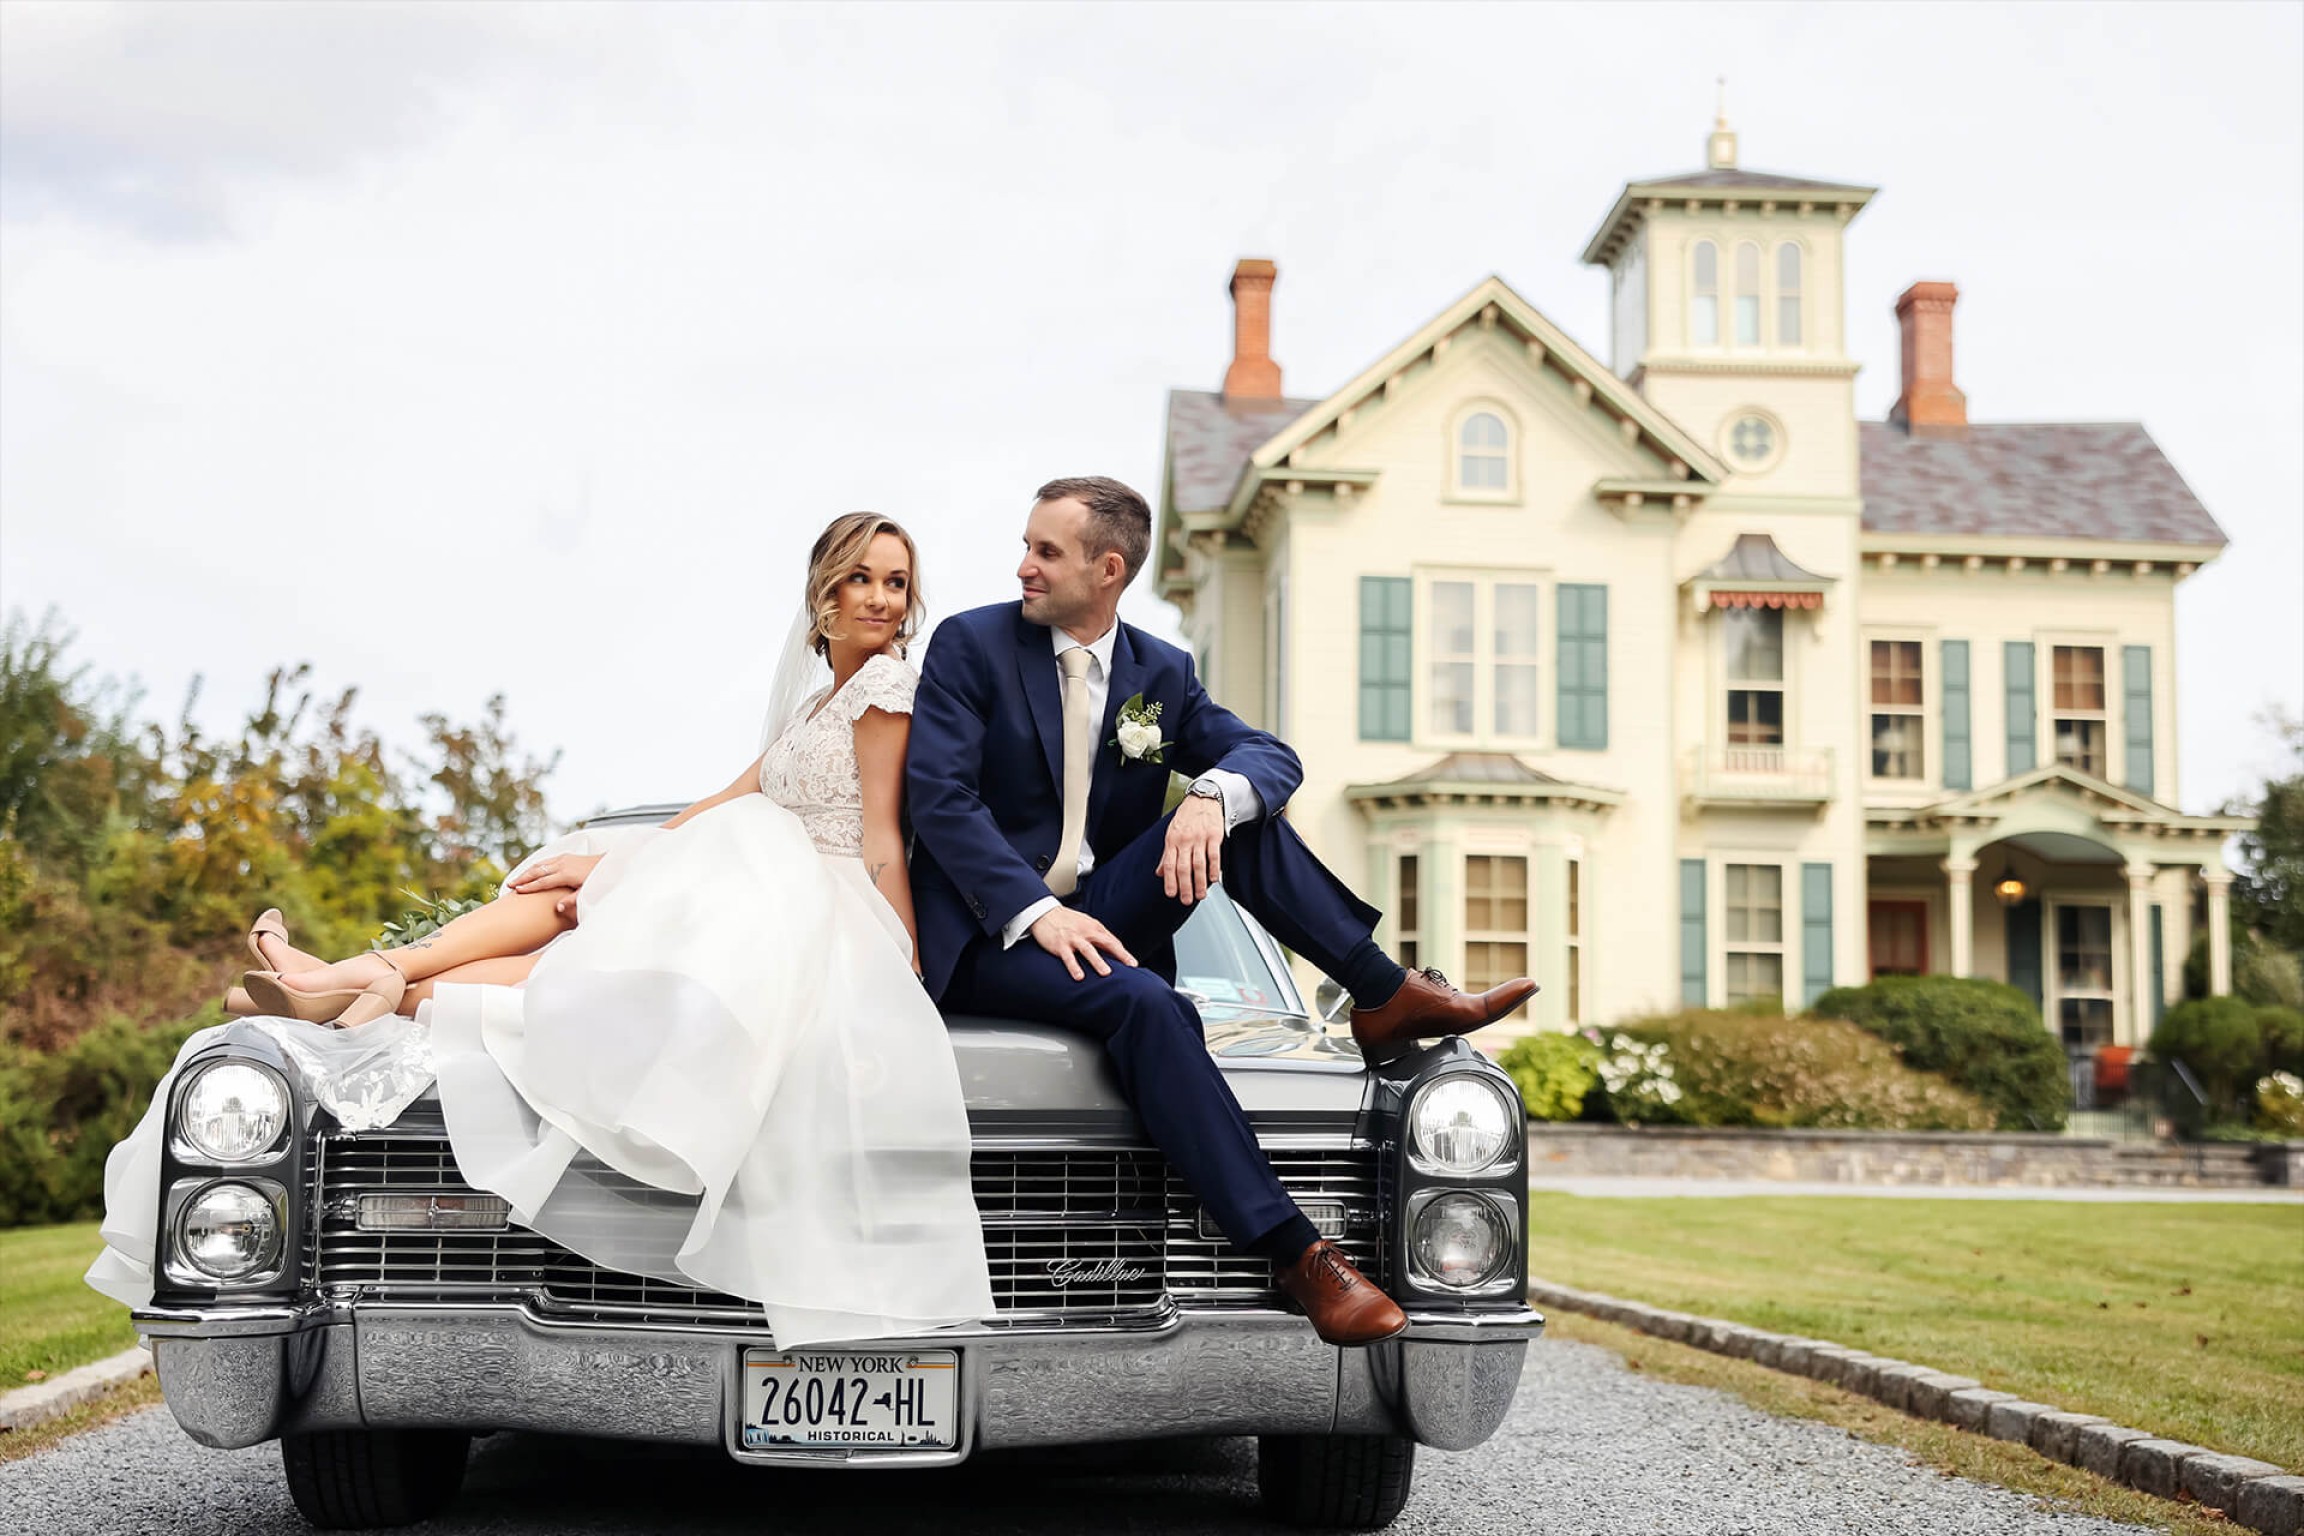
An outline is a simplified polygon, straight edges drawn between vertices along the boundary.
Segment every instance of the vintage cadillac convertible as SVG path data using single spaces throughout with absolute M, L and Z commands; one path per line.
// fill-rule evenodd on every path
M 1263 1263 L 1231 1248 L 1150 1146 L 1092 1042 L 1057 1029 L 979 1018 L 950 1019 L 974 1134 L 974 1176 L 998 1310 L 974 1325 L 914 1338 L 782 1353 L 744 1301 L 603 1269 L 511 1222 L 505 1204 L 462 1181 L 429 1093 L 384 1127 L 352 1133 L 301 1089 L 295 1065 L 260 1036 L 216 1045 L 180 1071 L 168 1111 L 154 1299 L 136 1314 L 175 1418 L 200 1443 L 234 1449 L 277 1437 L 295 1504 L 318 1527 L 371 1527 L 421 1520 L 455 1496 L 474 1434 L 516 1429 L 718 1446 L 736 1460 L 772 1467 L 936 1467 L 994 1448 L 1205 1435 L 1257 1435 L 1261 1493 L 1271 1513 L 1297 1523 L 1381 1527 L 1406 1503 L 1417 1444 L 1464 1449 L 1488 1439 L 1505 1415 L 1542 1319 L 1526 1306 L 1526 1160 L 1523 1109 L 1512 1080 L 1460 1040 L 1372 1068 L 1305 1006 L 1273 941 L 1228 901 L 1212 897 L 1178 936 L 1179 984 L 1201 1007 L 1208 1045 L 1304 1212 L 1408 1311 L 1408 1333 L 1371 1349 L 1337 1350 L 1286 1308 Z

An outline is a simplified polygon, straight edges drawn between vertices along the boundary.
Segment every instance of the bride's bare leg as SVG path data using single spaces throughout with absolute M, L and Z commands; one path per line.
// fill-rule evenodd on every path
M 525 982 L 540 956 L 535 954 L 477 960 L 439 971 L 407 988 L 398 1012 L 412 1017 L 420 1003 L 432 997 L 436 988 L 444 984 L 471 984 L 518 986 Z
M 364 986 L 380 977 L 387 962 L 398 968 L 411 984 L 476 961 L 528 956 L 573 925 L 573 912 L 563 916 L 556 908 L 573 894 L 562 887 L 550 890 L 504 896 L 457 918 L 428 937 L 384 952 L 389 961 L 371 952 L 332 964 L 283 976 L 282 984 L 296 991 L 317 991 Z
M 285 976 L 323 967 L 328 963 L 320 956 L 301 950 L 284 938 L 270 932 L 258 937 L 256 942 L 260 951 L 275 970 Z

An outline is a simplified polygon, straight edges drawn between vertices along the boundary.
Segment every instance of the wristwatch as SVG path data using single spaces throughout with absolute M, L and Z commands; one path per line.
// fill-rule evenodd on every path
M 1206 799 L 1218 802 L 1220 809 L 1223 801 L 1222 791 L 1214 781 L 1205 777 L 1192 781 L 1187 792 L 1189 797 Z

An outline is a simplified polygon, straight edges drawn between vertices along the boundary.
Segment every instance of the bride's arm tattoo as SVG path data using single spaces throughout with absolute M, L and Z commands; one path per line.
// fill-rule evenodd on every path
M 884 860 L 867 866 L 868 879 L 873 886 L 878 887 L 881 882 L 881 875 L 889 866 L 890 861 Z

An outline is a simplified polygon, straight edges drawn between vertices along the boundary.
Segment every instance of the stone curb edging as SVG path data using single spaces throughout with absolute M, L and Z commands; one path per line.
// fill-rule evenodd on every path
M 2188 1497 L 2265 1536 L 2304 1536 L 2304 1479 L 2266 1462 L 2207 1449 L 1983 1387 L 1974 1380 L 1812 1338 L 1782 1335 L 1716 1318 L 1700 1317 L 1532 1278 L 1527 1291 L 1531 1304 L 1586 1314 L 1658 1337 L 1841 1387 L 1906 1413 L 2024 1445 L 2048 1457 L 2162 1498 Z
M 0 1394 L 0 1433 L 25 1428 L 57 1417 L 153 1370 L 153 1358 L 144 1345 L 140 1344 L 115 1356 L 65 1372 L 51 1379 Z

